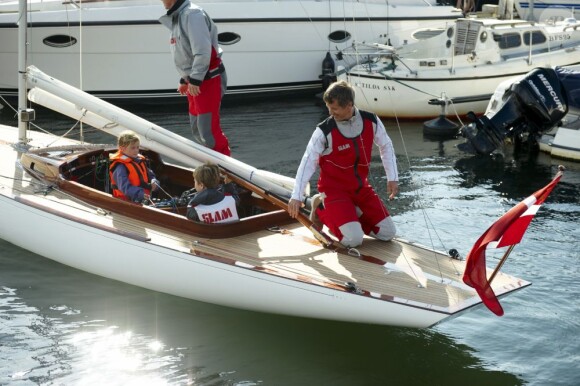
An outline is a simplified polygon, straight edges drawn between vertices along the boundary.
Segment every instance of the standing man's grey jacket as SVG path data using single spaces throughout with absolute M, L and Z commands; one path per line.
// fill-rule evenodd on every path
M 179 1 L 164 15 L 159 19 L 160 23 L 167 27 L 171 32 L 171 47 L 176 68 L 182 79 L 195 84 L 201 84 L 208 72 L 215 69 L 210 68 L 211 52 L 212 47 L 221 57 L 221 48 L 219 48 L 217 27 L 203 9 L 187 0 Z

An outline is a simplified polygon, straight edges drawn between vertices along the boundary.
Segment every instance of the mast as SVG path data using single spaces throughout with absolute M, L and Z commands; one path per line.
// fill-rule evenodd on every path
M 18 42 L 18 129 L 18 142 L 15 146 L 25 151 L 28 149 L 27 131 L 29 126 L 29 122 L 34 120 L 34 109 L 27 109 L 27 99 L 26 94 L 27 90 L 26 75 L 27 40 L 26 36 L 27 22 L 27 0 L 19 0 Z
M 535 20 L 534 13 L 534 0 L 530 0 L 529 3 L 528 20 L 529 21 L 533 21 Z

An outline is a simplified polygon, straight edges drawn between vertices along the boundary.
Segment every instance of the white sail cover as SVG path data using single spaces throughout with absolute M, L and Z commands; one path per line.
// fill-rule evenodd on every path
M 35 87 L 29 93 L 29 100 L 84 122 L 98 129 L 115 136 L 124 130 L 132 130 L 140 135 L 142 144 L 146 147 L 168 157 L 181 162 L 190 167 L 195 167 L 206 162 L 211 162 L 219 165 L 262 188 L 283 197 L 290 198 L 295 181 L 291 178 L 256 168 L 230 157 L 214 151 L 159 126 L 120 108 L 49 76 L 33 66 L 29 66 L 27 70 L 29 84 Z

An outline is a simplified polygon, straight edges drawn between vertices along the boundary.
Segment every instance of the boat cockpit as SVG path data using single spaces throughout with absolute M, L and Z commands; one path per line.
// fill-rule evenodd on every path
M 192 174 L 192 169 L 165 162 L 158 153 L 141 148 L 141 152 L 148 160 L 150 166 L 163 188 L 154 193 L 150 201 L 142 203 L 134 203 L 114 198 L 110 192 L 109 169 L 109 155 L 116 152 L 117 148 L 104 145 L 75 145 L 62 147 L 46 148 L 26 153 L 21 157 L 21 163 L 25 170 L 37 179 L 41 180 L 59 190 L 101 209 L 192 235 L 210 238 L 221 238 L 237 236 L 268 228 L 274 228 L 295 221 L 283 210 L 269 201 L 256 195 L 242 187 L 238 188 L 240 199 L 238 210 L 239 220 L 233 222 L 216 224 L 208 224 L 192 221 L 185 217 L 189 196 L 193 191 L 194 180 Z

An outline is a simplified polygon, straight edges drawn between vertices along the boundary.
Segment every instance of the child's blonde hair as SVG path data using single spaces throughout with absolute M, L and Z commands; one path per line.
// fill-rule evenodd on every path
M 140 139 L 136 133 L 130 130 L 126 130 L 122 132 L 121 132 L 118 138 L 118 146 L 121 147 L 126 147 L 135 142 L 140 142 Z
M 216 188 L 220 183 L 221 179 L 219 169 L 217 165 L 211 163 L 207 163 L 197 167 L 194 171 L 193 174 L 194 179 L 207 188 Z

